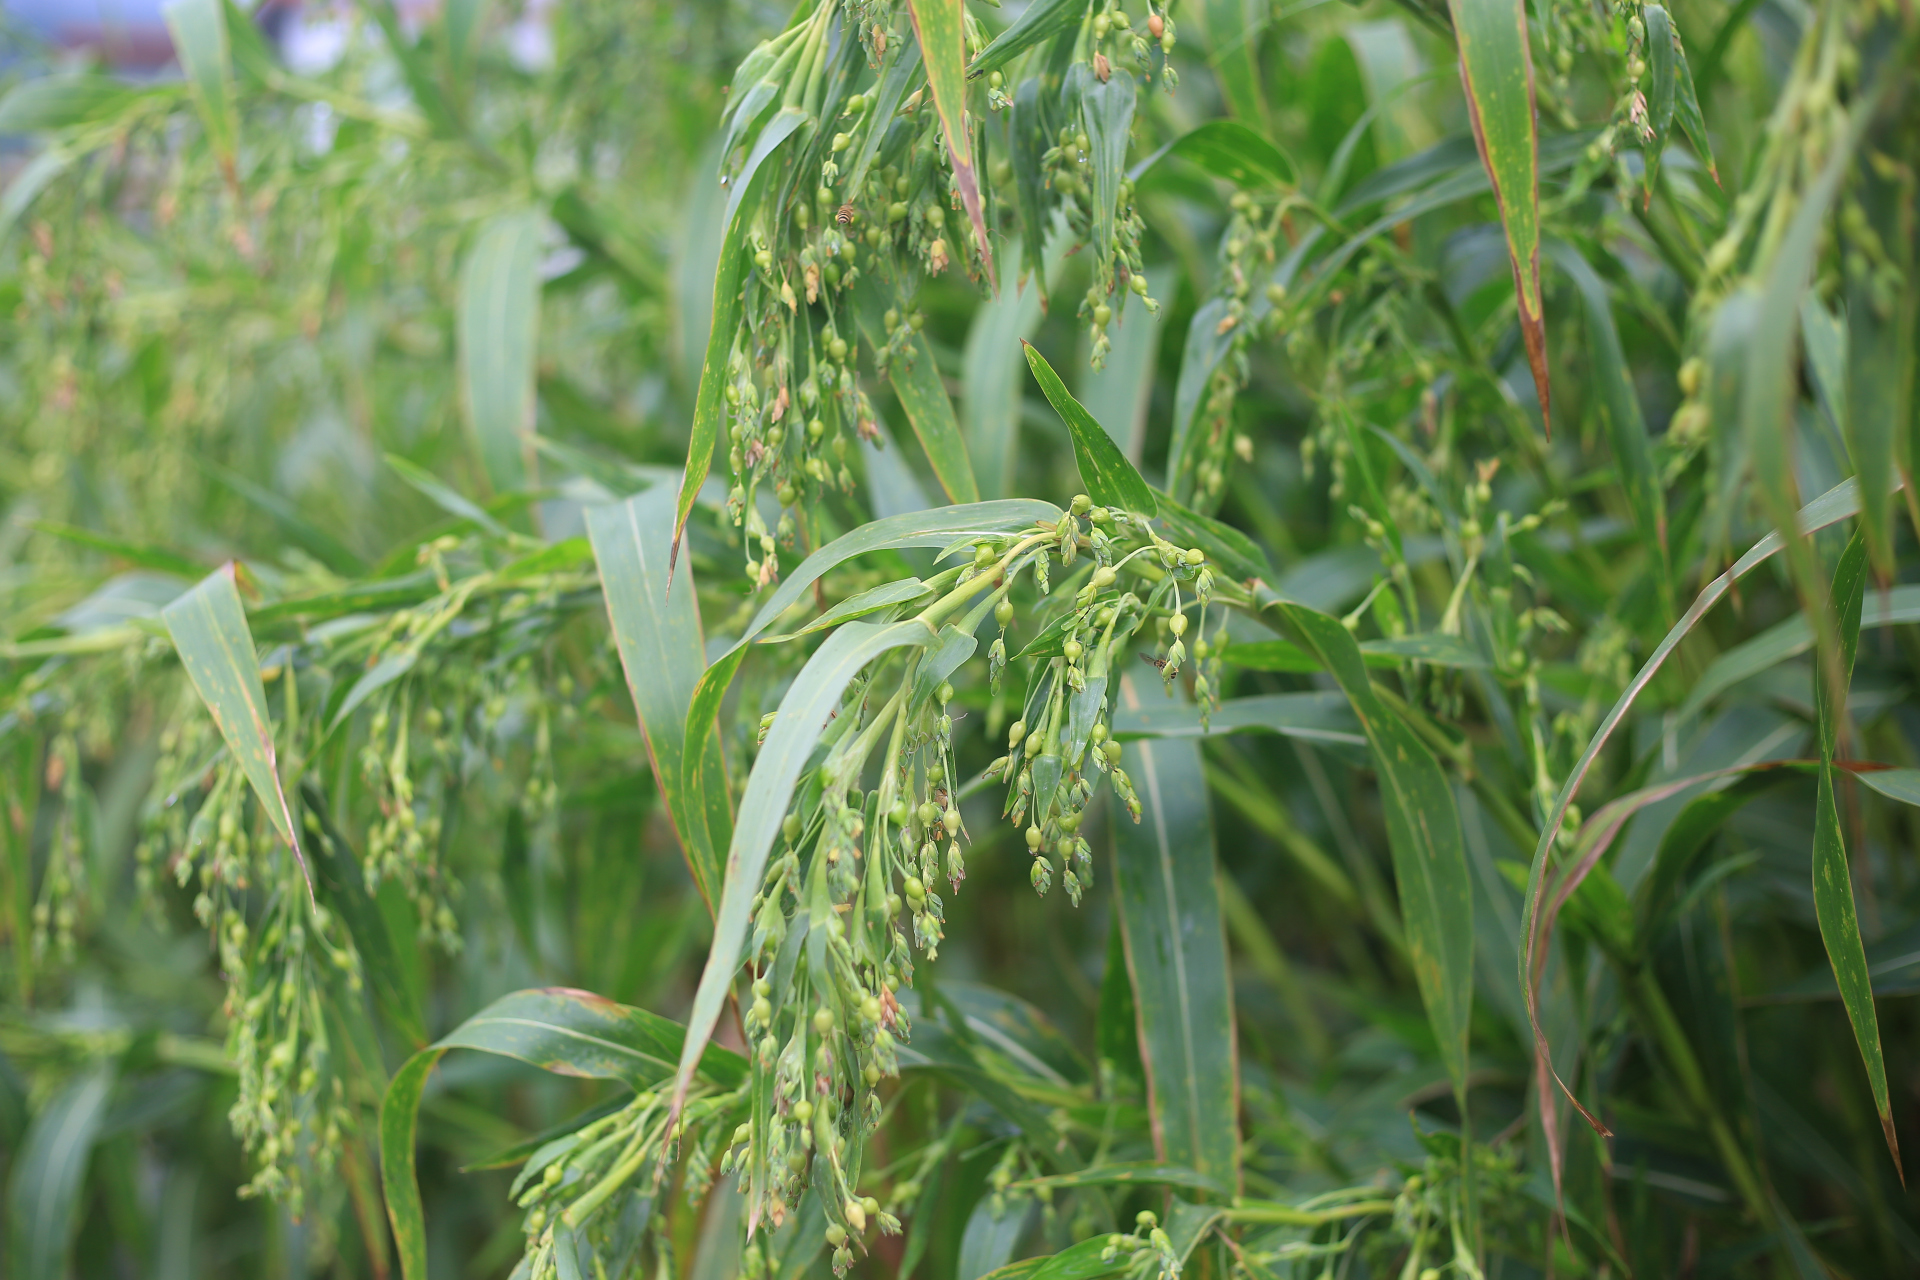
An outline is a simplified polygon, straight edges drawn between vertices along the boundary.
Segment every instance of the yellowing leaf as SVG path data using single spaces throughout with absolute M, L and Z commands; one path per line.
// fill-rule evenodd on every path
M 980 189 L 970 149 L 971 128 L 965 110 L 967 79 L 963 0 L 910 0 L 911 19 L 920 45 L 934 102 L 939 114 L 956 185 L 971 222 L 990 280 L 994 273 Z
M 1469 114 L 1480 156 L 1489 176 L 1501 216 L 1514 273 L 1521 329 L 1545 424 L 1550 434 L 1550 397 L 1541 283 L 1538 193 L 1538 143 L 1533 76 L 1529 51 L 1524 0 L 1452 0 L 1451 5 Z

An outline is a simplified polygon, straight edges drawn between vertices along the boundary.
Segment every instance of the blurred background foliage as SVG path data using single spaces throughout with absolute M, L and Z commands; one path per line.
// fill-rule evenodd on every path
M 790 19 L 785 4 L 714 0 L 226 8 L 222 107 L 170 70 L 106 74 L 101 52 L 13 31 L 0 151 L 0 762 L 6 857 L 0 876 L 0 1123 L 10 1275 L 392 1275 L 372 1119 L 388 1072 L 415 1046 L 381 1009 L 371 1059 L 342 1087 L 337 1160 L 287 1162 L 303 1196 L 243 1195 L 272 1163 L 233 1135 L 246 981 L 171 859 L 216 744 L 157 617 L 191 582 L 236 559 L 268 676 L 328 645 L 327 618 L 382 616 L 544 546 L 559 552 L 436 636 L 394 721 L 433 734 L 434 867 L 373 891 L 426 1034 L 442 1034 L 505 992 L 552 984 L 684 1017 L 711 931 L 637 730 L 583 536 L 583 508 L 679 477 L 710 319 L 723 202 L 716 131 L 736 64 Z M 1068 441 L 1018 356 L 1030 338 L 1145 474 L 1254 538 L 1283 592 L 1382 642 L 1445 629 L 1480 655 L 1462 666 L 1403 661 L 1397 686 L 1454 748 L 1477 942 L 1470 1069 L 1487 1275 L 1562 1274 L 1568 1275 L 1910 1275 L 1920 1239 L 1823 946 L 1808 869 L 1817 794 L 1804 768 L 1759 774 L 1710 815 L 1698 784 L 1642 809 L 1561 916 L 1541 1005 L 1561 1073 L 1615 1135 L 1604 1142 L 1559 1103 L 1568 1225 L 1562 1235 L 1519 971 L 1528 858 L 1583 747 L 1694 593 L 1779 521 L 1776 490 L 1806 500 L 1907 457 L 1912 421 L 1915 114 L 1910 73 L 1863 106 L 1865 74 L 1914 53 L 1913 15 L 1894 6 L 1704 0 L 1675 9 L 1712 152 L 1672 137 L 1655 181 L 1631 132 L 1640 7 L 1535 6 L 1549 438 L 1499 214 L 1475 150 L 1448 9 L 1436 5 L 1208 2 L 1179 8 L 1178 93 L 1141 92 L 1131 161 L 1226 117 L 1279 145 L 1288 173 L 1257 200 L 1179 155 L 1135 173 L 1156 316 L 1124 307 L 1102 370 L 1069 306 L 1042 308 L 1005 251 L 997 297 L 948 272 L 920 288 L 926 333 L 985 497 L 1068 499 L 1082 488 Z M 1458 1108 L 1412 976 L 1376 783 L 1351 734 L 1215 732 L 1203 743 L 1236 1033 L 1244 1190 L 1290 1204 L 1342 1187 L 1386 1198 L 1359 1244 L 1318 1222 L 1196 1250 L 1187 1265 L 1260 1274 L 1424 1275 L 1414 1262 L 1466 1270 L 1415 1176 L 1458 1180 Z M 933 980 L 996 1029 L 991 1068 L 1061 1112 L 1132 1098 L 1102 1155 L 1152 1159 L 1129 1013 L 1116 1025 L 1114 876 L 1104 873 L 1080 910 L 1032 894 L 1014 834 L 983 817 Z M 1843 532 L 1761 568 L 1689 636 L 1609 745 L 1582 806 L 1713 770 L 1816 757 L 1817 620 Z M 865 1271 L 964 1280 L 1087 1236 L 1098 1215 L 1068 1198 L 1009 1234 L 984 1210 L 1047 1146 L 958 1085 L 902 1085 L 876 1168 L 932 1160 L 905 1239 L 877 1245 Z M 523 1243 L 496 1157 L 618 1092 L 497 1058 L 451 1057 L 422 1105 L 420 1175 L 435 1275 L 508 1275 Z M 460 317 L 477 246 L 503 216 L 535 210 L 535 473 L 521 489 L 498 488 L 475 437 Z M 1841 801 L 1896 1130 L 1912 1132 L 1920 912 L 1913 811 L 1894 791 L 1848 782 Z M 1911 500 L 1880 506 L 1851 702 L 1853 758 L 1916 766 Z M 1788 311 L 1809 317 L 1777 436 L 1732 418 L 1710 342 L 1726 299 L 1767 285 L 1794 212 L 1819 197 L 1836 208 Z M 903 405 L 871 381 L 887 448 L 861 447 L 858 491 L 822 504 L 820 537 L 939 500 Z M 345 847 L 375 846 L 395 815 L 366 713 L 314 768 Z M 757 605 L 717 500 L 696 509 L 689 554 L 712 654 Z M 679 1197 L 650 1248 L 661 1274 L 728 1275 L 717 1210 Z M 1836 142 L 1815 71 L 1870 34 L 1841 80 L 1864 139 L 1836 198 L 1808 193 Z M 722 722 L 736 776 L 795 666 L 780 656 L 751 667 Z M 1302 668 L 1252 660 L 1223 677 L 1231 701 L 1320 688 Z M 960 736 L 970 771 L 987 764 L 1009 712 L 969 686 Z M 1877 387 L 1901 387 L 1881 464 L 1865 465 L 1843 397 L 1864 420 Z M 1087 263 L 1054 247 L 1045 266 L 1056 299 L 1085 292 Z M 1278 292 L 1273 267 L 1319 223 L 1328 237 Z M 984 170 L 998 192 L 1017 181 L 990 117 Z M 329 708 L 374 653 L 341 648 Z M 1013 1 L 968 10 L 990 35 L 1018 17 Z M 1122 1191 L 1104 1211 L 1168 1206 L 1160 1192 Z M 1821 366 L 1819 316 L 1842 327 L 1837 364 Z M 1182 455 L 1183 418 L 1214 452 Z M 1766 223 L 1715 258 L 1728 226 Z

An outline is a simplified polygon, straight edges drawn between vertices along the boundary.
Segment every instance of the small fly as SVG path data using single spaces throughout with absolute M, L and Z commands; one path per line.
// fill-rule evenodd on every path
M 1153 656 L 1142 652 L 1139 656 L 1146 662 L 1157 669 L 1164 670 L 1167 664 L 1167 659 Z

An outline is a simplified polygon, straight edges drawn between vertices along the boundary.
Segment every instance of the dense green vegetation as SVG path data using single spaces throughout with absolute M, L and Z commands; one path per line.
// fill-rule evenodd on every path
M 862 0 L 528 4 L 451 0 L 419 22 L 382 0 L 320 11 L 338 56 L 290 63 L 231 0 L 176 0 L 167 13 L 184 76 L 136 84 L 26 51 L 0 104 L 0 134 L 24 139 L 0 204 L 0 1145 L 9 1275 L 284 1276 L 1085 1279 L 1911 1274 L 1920 1264 L 1920 1219 L 1900 1167 L 1920 1081 L 1920 917 L 1916 348 L 1920 18 L 1892 0 L 1635 3 Z

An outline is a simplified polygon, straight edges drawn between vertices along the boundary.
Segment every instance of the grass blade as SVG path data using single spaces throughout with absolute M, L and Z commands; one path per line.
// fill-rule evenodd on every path
M 673 491 L 663 483 L 621 504 L 588 508 L 585 515 L 616 645 L 655 775 L 698 890 L 712 911 L 717 903 L 721 877 L 719 848 L 731 831 L 730 798 L 726 792 L 718 737 L 702 735 L 703 767 L 693 773 L 721 784 L 716 795 L 692 788 L 685 758 L 687 713 L 705 665 L 698 604 L 691 589 L 673 597 L 666 593 L 667 551 L 672 539 Z
M 1078 468 L 1087 493 L 1097 503 L 1150 516 L 1159 508 L 1152 491 L 1103 426 L 1081 406 L 1038 350 L 1022 339 L 1028 364 L 1044 394 L 1068 427 Z
M 408 1048 L 416 1048 L 426 1042 L 421 975 L 417 962 L 410 967 L 402 959 L 400 947 L 415 945 L 411 937 L 395 940 L 375 898 L 368 893 L 357 855 L 331 821 L 321 792 L 309 781 L 303 790 L 309 834 L 316 837 L 312 845 L 317 895 L 343 920 L 365 962 L 365 973 L 375 1001 Z
M 1869 1081 L 1885 1141 L 1904 1185 L 1904 1173 L 1891 1111 L 1890 1096 L 1869 968 L 1858 920 L 1847 853 L 1836 796 L 1838 739 L 1858 643 L 1867 564 L 1865 529 L 1857 530 L 1839 558 L 1830 596 L 1839 651 L 1815 669 L 1815 693 L 1822 764 L 1820 774 L 1812 855 L 1812 889 L 1817 922 Z M 1836 669 L 1832 679 L 1823 678 L 1828 665 Z
M 1251 731 L 1272 732 L 1283 736 L 1359 747 L 1367 744 L 1345 696 L 1334 691 L 1312 691 L 1228 699 L 1213 710 L 1205 727 L 1201 724 L 1199 709 L 1188 702 L 1114 710 L 1112 732 L 1123 740 L 1138 738 L 1186 738 Z
M 955 504 L 979 502 L 980 492 L 956 414 L 940 376 L 933 353 L 924 335 L 916 335 L 911 349 L 889 363 L 889 381 L 948 500 Z
M 1822 232 L 1861 131 L 1859 121 L 1835 139 L 1825 167 L 1806 192 L 1765 275 L 1756 320 L 1746 349 L 1745 376 L 1741 386 L 1740 415 L 1764 505 L 1775 529 L 1786 539 L 1787 563 L 1805 612 L 1816 620 L 1816 630 L 1825 633 L 1831 624 L 1823 600 L 1825 585 L 1816 578 L 1812 547 L 1796 526 L 1799 490 L 1794 468 L 1794 411 L 1799 402 L 1800 361 L 1796 359 L 1800 304 L 1812 281 Z M 1863 103 L 1858 118 L 1870 118 L 1871 107 Z
M 1674 119 L 1691 143 L 1716 185 L 1721 185 L 1695 84 L 1684 47 L 1676 27 L 1672 33 L 1674 68 Z
M 1664 506 L 1647 430 L 1612 311 L 1606 285 L 1579 251 L 1562 241 L 1549 241 L 1548 251 L 1557 265 L 1573 280 L 1585 311 L 1587 346 L 1599 392 L 1597 398 L 1608 429 L 1613 454 L 1641 544 L 1649 550 L 1663 599 L 1671 599 Z
M 1106 262 L 1113 251 L 1115 231 L 1115 209 L 1121 181 L 1127 176 L 1125 161 L 1136 107 L 1136 85 L 1133 76 L 1122 73 L 1101 82 L 1087 63 L 1076 63 L 1068 75 L 1068 97 L 1078 99 L 1090 140 L 1093 175 L 1094 247 L 1097 262 Z
M 1304 649 L 1313 654 L 1344 691 L 1361 723 L 1377 773 L 1409 953 L 1418 986 L 1462 1114 L 1466 1113 L 1468 1037 L 1473 989 L 1473 894 L 1462 829 L 1453 791 L 1434 756 L 1411 726 L 1380 699 L 1372 684 L 1357 643 L 1338 619 L 1277 597 L 1268 605 L 1292 627 Z
M 746 235 L 771 170 L 766 162 L 809 118 L 800 110 L 783 108 L 763 127 L 741 172 L 736 176 L 724 219 L 705 357 L 701 367 L 685 465 L 674 521 L 674 538 L 669 555 L 669 585 L 684 526 L 706 478 L 725 412 L 723 395 L 728 361 L 743 304 L 741 294 L 749 258 Z
M 1515 278 L 1520 325 L 1545 424 L 1550 435 L 1550 397 L 1541 282 L 1538 192 L 1539 161 L 1534 87 L 1524 0 L 1450 0 L 1465 94 L 1476 143 L 1499 207 Z
M 419 1105 L 432 1070 L 449 1049 L 467 1048 L 515 1059 L 564 1076 L 620 1080 L 639 1090 L 671 1076 L 685 1037 L 684 1030 L 670 1020 L 581 991 L 559 987 L 517 991 L 493 1003 L 436 1043 L 410 1057 L 395 1074 L 384 1095 L 379 1116 L 380 1162 L 389 1219 L 399 1251 L 403 1280 L 427 1280 L 429 1273 L 424 1215 L 417 1182 L 415 1145 Z M 728 1050 L 709 1046 L 697 1065 L 721 1087 L 735 1086 L 746 1077 L 746 1062 Z
M 160 611 L 188 676 L 279 835 L 289 844 L 311 891 L 312 884 L 278 772 L 272 724 L 259 671 L 258 658 L 235 582 L 235 567 L 230 562 Z
M 1239 1185 L 1238 1074 L 1231 984 L 1215 869 L 1212 819 L 1198 743 L 1142 741 L 1126 745 L 1122 759 L 1144 802 L 1145 822 L 1115 822 L 1115 896 L 1134 996 L 1156 1156 L 1164 1163 L 1184 1165 L 1229 1188 Z M 1139 711 L 1140 688 L 1130 675 L 1121 681 L 1120 706 Z
M 1262 133 L 1237 120 L 1215 120 L 1202 124 L 1163 147 L 1134 168 L 1135 181 L 1154 165 L 1169 155 L 1189 161 L 1210 174 L 1244 188 L 1259 189 L 1296 184 L 1298 171 L 1290 157 Z
M 1677 42 L 1669 13 L 1661 5 L 1645 5 L 1642 10 L 1647 58 L 1647 126 L 1652 134 L 1643 151 L 1643 206 L 1649 204 L 1661 159 L 1667 144 L 1675 113 L 1677 97 Z
M 1016 20 L 987 45 L 967 68 L 968 78 L 979 79 L 994 70 L 1002 69 L 1023 52 L 1054 37 L 1083 19 L 1087 9 L 1086 0 L 1035 0 L 1023 9 Z
M 115 1074 L 112 1063 L 98 1063 L 81 1072 L 52 1097 L 34 1118 L 13 1156 L 7 1199 L 9 1247 L 12 1274 L 19 1277 L 60 1277 L 68 1274 L 68 1255 L 79 1220 L 80 1201 L 92 1147 L 106 1114 Z
M 1023 382 L 1018 376 L 1017 344 L 1029 339 L 1038 329 L 1045 303 L 1046 267 L 1038 249 L 1026 256 L 1040 225 L 1036 220 L 1015 243 L 1010 255 L 1016 263 L 1028 255 L 1036 265 L 1029 279 L 1016 289 L 1008 289 L 979 307 L 969 328 L 963 359 L 965 436 L 984 495 L 999 497 L 1008 494 L 1018 452 Z
M 494 492 L 522 489 L 528 480 L 534 454 L 526 436 L 534 427 L 536 362 L 540 309 L 539 265 L 542 230 L 542 216 L 531 208 L 500 214 L 485 223 L 465 262 L 461 278 L 457 333 L 461 375 L 462 402 L 477 450 Z
M 1259 75 L 1255 54 L 1259 38 L 1266 25 L 1266 5 L 1259 6 L 1263 16 L 1259 21 L 1250 21 L 1249 7 L 1244 0 L 1206 0 L 1205 15 L 1211 64 L 1234 115 L 1244 120 L 1264 125 L 1266 110 L 1260 88 Z
M 852 621 L 833 633 L 812 656 L 785 695 L 748 780 L 728 854 L 713 941 L 693 1003 L 673 1106 L 677 1113 L 730 990 L 750 922 L 750 901 L 759 891 L 768 853 L 787 811 L 792 792 L 812 750 L 847 684 L 871 661 L 896 648 L 927 645 L 934 639 L 934 631 L 916 618 L 885 626 Z
M 153 91 L 136 89 L 110 77 L 86 72 L 37 78 L 15 85 L 0 101 L 0 134 L 24 134 L 50 131 L 109 120 L 134 103 L 149 96 Z
M 1525 897 L 1520 978 L 1536 1048 L 1536 1062 L 1543 1075 L 1551 1074 L 1555 1084 L 1598 1132 L 1608 1132 L 1579 1102 L 1553 1069 L 1547 1041 L 1539 1019 L 1536 983 L 1544 962 L 1541 932 L 1548 881 L 1548 854 L 1564 825 L 1568 808 L 1600 753 L 1669 657 L 1715 605 L 1730 592 L 1735 583 L 1783 549 L 1783 539 L 1777 531 L 1761 539 L 1728 570 L 1703 588 L 1684 616 L 1676 622 L 1620 695 L 1563 781 L 1541 829 L 1532 857 Z M 1848 479 L 1800 510 L 1797 527 L 1803 536 L 1859 514 L 1858 485 Z M 1560 1161 L 1556 1150 L 1554 1177 L 1558 1186 Z
M 940 119 L 956 187 L 975 233 L 978 248 L 990 281 L 995 277 L 980 188 L 971 155 L 972 129 L 966 113 L 967 76 L 963 0 L 909 0 L 909 8 L 933 98 Z
M 173 0 L 162 9 L 174 49 L 185 74 L 208 137 L 229 186 L 237 186 L 238 123 L 225 12 L 221 0 Z

